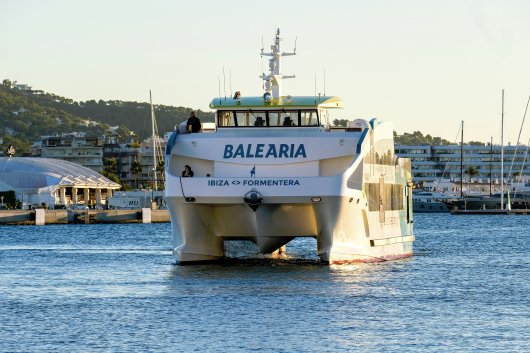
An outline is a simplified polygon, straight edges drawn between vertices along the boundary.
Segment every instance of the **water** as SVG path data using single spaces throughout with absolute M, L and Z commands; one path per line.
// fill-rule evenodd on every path
M 298 238 L 287 250 L 296 258 L 285 261 L 231 261 L 221 265 L 175 266 L 171 252 L 170 224 L 18 226 L 0 226 L 0 352 L 81 352 L 108 351 L 131 352 L 331 352 L 346 351 L 369 352 L 530 352 L 530 216 L 458 216 L 429 214 L 416 216 L 415 257 L 400 261 L 361 265 L 326 266 L 319 264 L 315 255 L 315 240 Z

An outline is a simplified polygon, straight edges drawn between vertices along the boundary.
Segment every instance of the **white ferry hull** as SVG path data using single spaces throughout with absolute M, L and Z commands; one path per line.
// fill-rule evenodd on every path
M 263 201 L 254 211 L 242 198 L 249 187 L 232 186 L 236 182 L 243 184 L 241 178 L 210 179 L 215 181 L 221 180 L 231 186 L 219 187 L 215 197 L 206 185 L 211 182 L 208 178 L 182 178 L 169 176 L 166 200 L 172 219 L 176 260 L 181 264 L 223 259 L 227 253 L 225 243 L 234 240 L 248 240 L 254 243 L 261 254 L 270 254 L 280 249 L 296 237 L 313 237 L 317 239 L 317 253 L 322 260 L 330 263 L 371 262 L 390 260 L 411 256 L 413 240 L 411 210 L 387 211 L 369 211 L 368 201 L 361 190 L 348 188 L 345 174 L 334 177 L 294 178 L 300 184 L 297 188 L 287 187 L 283 190 L 279 189 L 256 188 L 262 192 Z M 180 195 L 180 190 L 195 190 L 192 194 Z M 319 202 L 311 201 L 316 195 L 320 198 Z M 258 184 L 260 179 L 242 179 L 251 180 Z

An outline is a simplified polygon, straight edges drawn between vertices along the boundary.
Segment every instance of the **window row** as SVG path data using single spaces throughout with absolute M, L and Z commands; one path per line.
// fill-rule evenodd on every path
M 257 111 L 253 110 L 243 111 L 240 110 L 236 111 L 217 111 L 218 127 L 290 127 L 294 126 L 309 127 L 319 126 L 319 119 L 317 110 L 280 110 L 276 111 L 272 110 Z

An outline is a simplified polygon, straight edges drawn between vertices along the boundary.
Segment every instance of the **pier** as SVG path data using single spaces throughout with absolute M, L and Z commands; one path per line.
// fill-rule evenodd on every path
M 530 209 L 514 209 L 510 210 L 506 209 L 487 209 L 467 210 L 463 210 L 457 209 L 455 210 L 451 210 L 451 214 L 460 215 L 525 215 L 530 214 Z
M 113 223 L 160 223 L 169 222 L 169 215 L 167 210 L 152 210 L 148 208 L 143 209 L 123 210 L 50 210 L 46 209 L 24 210 L 0 210 L 0 225 L 37 225 L 60 224 L 78 224 Z

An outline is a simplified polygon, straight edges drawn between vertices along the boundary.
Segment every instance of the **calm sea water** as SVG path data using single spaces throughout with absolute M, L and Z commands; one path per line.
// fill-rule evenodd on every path
M 294 258 L 287 261 L 233 261 L 224 264 L 181 267 L 175 265 L 171 252 L 170 224 L 21 226 L 0 226 L 0 352 L 86 352 L 99 351 L 134 352 L 336 352 L 340 351 L 383 352 L 530 352 L 530 216 L 477 216 L 417 215 L 415 219 L 416 233 L 415 256 L 406 260 L 374 264 L 329 266 L 319 264 L 315 255 L 316 243 L 311 239 L 298 239 L 287 248 Z

